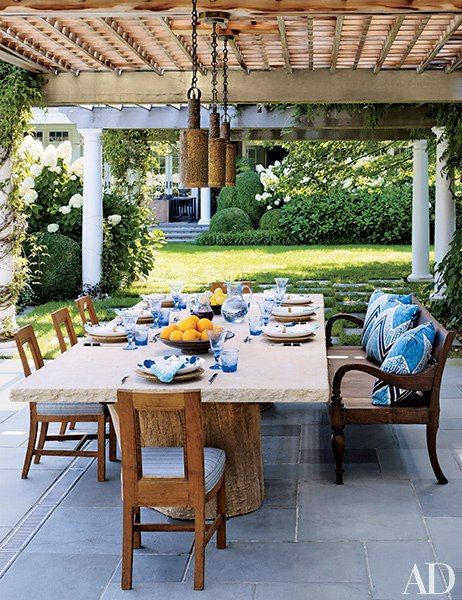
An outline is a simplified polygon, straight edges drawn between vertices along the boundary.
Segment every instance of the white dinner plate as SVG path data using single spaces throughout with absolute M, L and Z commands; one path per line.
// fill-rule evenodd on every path
M 270 324 L 263 327 L 263 333 L 271 338 L 282 338 L 286 339 L 293 338 L 300 338 L 307 337 L 314 334 L 319 327 L 319 325 L 315 324 Z
M 125 330 L 123 326 L 109 323 L 105 324 L 93 325 L 85 325 L 85 330 L 87 334 L 91 336 L 94 335 L 101 338 L 106 337 L 116 337 L 125 336 L 126 334 Z
M 284 295 L 283 305 L 301 305 L 310 303 L 313 299 L 311 295 L 307 294 L 300 294 L 290 293 Z
M 191 373 L 199 369 L 205 363 L 204 359 L 197 356 L 181 356 L 180 358 L 184 360 L 184 364 L 180 368 L 178 371 L 178 374 L 184 374 Z M 143 363 L 139 363 L 138 366 L 142 371 L 148 374 L 152 374 L 151 367 L 154 362 L 163 360 L 167 360 L 172 355 L 166 355 L 164 356 L 160 356 L 153 359 L 146 359 Z
M 272 314 L 277 317 L 295 317 L 293 318 L 307 316 L 317 313 L 315 312 L 319 310 L 320 306 L 281 306 L 277 307 L 273 307 Z

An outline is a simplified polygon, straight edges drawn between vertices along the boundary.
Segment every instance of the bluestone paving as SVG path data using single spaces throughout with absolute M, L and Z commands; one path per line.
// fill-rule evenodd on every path
M 296 482 L 290 482 L 282 480 L 265 479 L 265 492 L 264 507 L 282 508 L 291 508 L 296 506 L 297 492 L 297 486 Z
M 299 462 L 300 448 L 300 442 L 298 437 L 294 436 L 266 436 L 262 438 L 262 443 L 263 455 L 265 462 L 282 463 L 295 463 Z
M 296 512 L 295 508 L 264 508 L 257 511 L 240 517 L 229 519 L 227 536 L 229 540 L 234 541 L 278 542 L 295 541 L 296 519 Z
M 115 577 L 108 586 L 100 600 L 124 600 L 135 598 L 138 600 L 198 600 L 221 600 L 254 600 L 255 590 L 255 586 L 251 584 L 218 584 L 212 581 L 207 581 L 205 589 L 200 592 L 194 591 L 190 582 L 180 583 L 165 583 L 161 582 L 149 583 L 141 583 L 135 582 L 132 590 L 123 592 L 120 588 L 120 583 Z
M 426 479 L 424 480 L 414 480 L 413 484 L 422 508 L 423 515 L 427 517 L 462 517 L 462 480 L 458 479 L 453 479 L 448 485 L 438 485 L 435 479 Z
M 363 583 L 282 583 L 260 584 L 256 584 L 256 591 L 255 600 L 343 600 L 370 600 L 367 585 L 364 581 Z
M 379 462 L 383 477 L 387 479 L 425 479 L 432 477 L 433 473 L 426 449 L 411 449 L 400 448 L 396 449 L 378 449 Z M 456 457 L 456 453 L 448 449 L 440 449 L 438 452 L 439 461 L 442 469 L 446 476 L 449 480 L 462 478 L 462 471 Z
M 164 555 L 142 554 L 135 550 L 133 564 L 133 580 L 137 583 L 176 582 L 181 582 L 188 560 L 188 555 Z M 120 585 L 121 571 L 120 563 L 118 568 L 114 575 L 114 578 Z
M 462 546 L 461 542 L 462 536 L 462 518 L 452 517 L 427 517 L 425 520 L 439 561 L 449 564 L 453 569 L 462 569 Z

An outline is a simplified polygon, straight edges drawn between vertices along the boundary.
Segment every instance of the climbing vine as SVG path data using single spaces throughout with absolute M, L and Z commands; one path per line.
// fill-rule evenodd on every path
M 11 308 L 16 302 L 27 281 L 28 273 L 28 265 L 22 254 L 22 243 L 24 239 L 27 225 L 23 208 L 23 201 L 19 193 L 19 184 L 21 168 L 19 161 L 15 162 L 15 156 L 21 140 L 29 125 L 32 106 L 42 104 L 41 88 L 43 81 L 41 76 L 27 72 L 19 68 L 0 62 L 0 262 L 13 272 L 12 278 L 0 287 L 0 339 L 10 336 L 14 327 L 14 312 Z M 13 167 L 13 176 L 9 177 L 11 163 Z M 10 265 L 6 265 L 7 260 L 11 261 Z

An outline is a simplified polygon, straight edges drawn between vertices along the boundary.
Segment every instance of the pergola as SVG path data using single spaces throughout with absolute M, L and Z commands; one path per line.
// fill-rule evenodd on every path
M 272 113 L 254 105 L 269 103 L 405 103 L 458 102 L 462 100 L 462 2 L 445 0 L 198 0 L 200 11 L 225 11 L 229 19 L 225 32 L 232 34 L 229 87 L 229 102 L 251 106 L 233 117 L 236 139 L 274 139 L 292 123 L 290 114 Z M 180 128 L 185 126 L 184 98 L 190 82 L 191 52 L 190 0 L 127 0 L 0 0 L 0 59 L 47 76 L 44 91 L 47 104 L 66 107 L 66 112 L 79 127 L 84 139 L 83 283 L 98 284 L 102 249 L 101 129 L 138 127 Z M 296 139 L 362 139 L 367 136 L 385 139 L 409 139 L 411 129 L 435 127 L 420 109 L 392 110 L 373 132 L 365 132 L 364 121 L 340 112 L 329 119 L 297 124 L 291 135 Z M 414 142 L 413 261 L 412 280 L 428 279 L 429 220 L 428 205 L 427 142 L 421 140 Z M 445 143 L 442 131 L 433 129 L 437 136 L 437 169 L 435 249 L 437 263 L 446 254 L 455 228 L 455 206 L 443 156 Z M 199 25 L 200 84 L 204 106 L 211 101 L 209 25 Z

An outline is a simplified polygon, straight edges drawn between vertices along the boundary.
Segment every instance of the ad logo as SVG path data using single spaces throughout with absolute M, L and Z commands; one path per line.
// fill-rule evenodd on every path
M 455 582 L 455 573 L 451 566 L 445 563 L 425 563 L 428 567 L 428 573 L 425 574 L 426 580 L 421 574 L 417 565 L 418 564 L 414 564 L 411 573 L 404 591 L 403 590 L 402 595 L 407 595 L 416 593 L 420 595 L 440 595 L 448 593 L 453 589 Z M 446 585 L 446 589 L 438 589 L 442 586 L 436 584 L 436 570 L 439 566 L 443 573 L 447 573 L 446 579 L 447 583 L 443 582 L 443 587 Z

